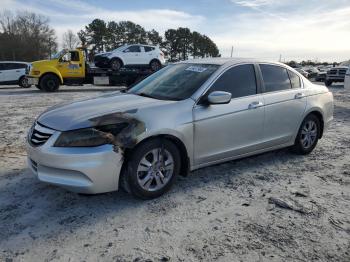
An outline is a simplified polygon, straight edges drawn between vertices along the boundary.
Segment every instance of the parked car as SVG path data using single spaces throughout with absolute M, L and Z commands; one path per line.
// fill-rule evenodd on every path
M 332 83 L 337 82 L 344 82 L 345 75 L 347 70 L 348 70 L 348 67 L 344 66 L 337 66 L 339 67 L 334 67 L 327 71 L 325 83 L 326 86 L 328 87 L 332 85 Z
M 135 44 L 131 45 L 125 45 L 118 48 L 110 52 L 102 53 L 99 54 L 94 57 L 95 65 L 101 68 L 110 68 L 115 71 L 118 71 L 121 67 L 125 66 L 126 67 L 131 66 L 135 67 L 146 66 L 151 68 L 152 70 L 157 71 L 165 62 L 164 53 L 158 48 L 160 47 L 146 45 Z
M 309 77 L 309 73 L 304 70 L 301 68 L 295 68 L 295 70 L 301 74 L 306 78 L 308 78 Z
M 185 175 L 190 171 L 215 164 L 290 146 L 297 154 L 310 154 L 333 119 L 333 95 L 325 86 L 315 85 L 293 69 L 283 64 L 257 60 L 212 58 L 186 61 L 169 65 L 148 77 L 126 92 L 111 93 L 87 100 L 55 107 L 40 115 L 29 131 L 27 143 L 28 160 L 29 166 L 41 181 L 61 186 L 75 192 L 90 193 L 99 193 L 117 190 L 121 186 L 127 191 L 138 197 L 147 199 L 157 197 L 169 190 L 178 175 Z
M 25 78 L 26 73 L 26 69 L 29 65 L 29 64 L 25 62 L 9 61 L 0 61 L 0 85 L 19 85 L 19 86 L 24 88 L 28 88 L 31 86 L 28 82 L 26 76 Z
M 316 78 L 319 72 L 320 74 L 320 71 L 316 68 L 314 67 L 310 67 L 305 70 L 308 74 L 308 78 Z
M 344 83 L 344 87 L 345 89 L 350 90 L 350 66 L 349 66 L 345 76 Z

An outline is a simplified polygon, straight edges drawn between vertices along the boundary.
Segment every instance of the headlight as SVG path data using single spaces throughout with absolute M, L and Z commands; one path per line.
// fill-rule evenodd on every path
M 115 144 L 116 136 L 129 124 L 125 123 L 117 123 L 119 124 L 108 125 L 97 127 L 76 130 L 63 132 L 61 134 L 56 141 L 54 145 L 56 147 L 91 147 L 98 146 L 106 144 Z

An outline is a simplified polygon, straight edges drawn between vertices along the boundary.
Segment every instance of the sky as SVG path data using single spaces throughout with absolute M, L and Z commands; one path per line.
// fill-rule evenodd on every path
M 226 57 L 230 56 L 233 45 L 233 57 L 250 57 L 274 60 L 279 60 L 281 55 L 283 61 L 294 60 L 300 61 L 308 59 L 322 61 L 342 61 L 350 59 L 350 0 L 168 0 L 44 0 L 0 0 L 0 11 L 8 10 L 13 11 L 28 11 L 42 14 L 50 18 L 50 25 L 55 29 L 59 42 L 63 41 L 61 35 L 69 29 L 77 32 L 94 19 L 98 18 L 108 21 L 130 20 L 143 26 L 146 30 L 155 29 L 163 34 L 168 28 L 188 27 L 210 37 L 217 45 L 222 56 Z

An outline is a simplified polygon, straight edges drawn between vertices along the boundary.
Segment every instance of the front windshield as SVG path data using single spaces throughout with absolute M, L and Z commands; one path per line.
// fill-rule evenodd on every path
M 148 77 L 129 90 L 128 93 L 131 93 L 163 100 L 181 100 L 189 98 L 218 68 L 218 65 L 208 64 L 197 64 L 184 63 L 178 64 L 169 65 Z
M 62 56 L 68 51 L 64 49 L 60 51 L 55 54 L 50 58 L 52 59 L 58 59 Z

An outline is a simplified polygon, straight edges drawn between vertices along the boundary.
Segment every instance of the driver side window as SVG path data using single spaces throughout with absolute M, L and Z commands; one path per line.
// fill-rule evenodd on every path
M 245 64 L 243 65 L 239 65 L 229 69 L 222 74 L 214 83 L 210 88 L 208 94 L 214 91 L 223 91 L 228 92 L 232 94 L 232 98 L 236 98 L 253 95 L 257 94 L 257 88 L 255 72 L 254 65 L 250 64 Z
M 67 62 L 71 61 L 71 53 L 69 52 L 67 53 L 63 56 L 60 58 L 60 62 Z

